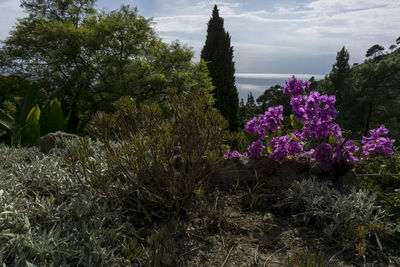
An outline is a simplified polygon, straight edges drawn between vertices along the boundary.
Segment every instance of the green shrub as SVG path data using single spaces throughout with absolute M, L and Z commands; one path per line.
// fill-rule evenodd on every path
M 329 266 L 328 262 L 327 262 L 322 254 L 318 254 L 312 253 L 306 250 L 299 250 L 295 255 L 289 256 L 285 259 L 285 263 L 284 266 L 287 267 L 325 267 Z
M 121 207 L 144 216 L 149 220 L 155 217 L 162 217 L 166 214 L 179 214 L 191 201 L 195 191 L 201 186 L 205 187 L 215 165 L 223 156 L 222 144 L 227 124 L 220 114 L 208 106 L 209 99 L 207 95 L 197 92 L 178 95 L 171 91 L 168 96 L 167 101 L 161 103 L 144 103 L 138 104 L 132 99 L 125 97 L 115 103 L 116 112 L 110 115 L 99 111 L 88 125 L 88 131 L 91 136 L 98 138 L 102 145 L 104 151 L 97 155 L 90 148 L 88 139 L 83 139 L 79 148 L 75 150 L 69 161 L 73 173 L 79 178 L 81 173 L 84 178 L 82 183 L 87 183 L 100 194 Z

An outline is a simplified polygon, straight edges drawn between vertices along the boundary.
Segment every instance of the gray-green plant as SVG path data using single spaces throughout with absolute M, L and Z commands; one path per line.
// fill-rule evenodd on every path
M 129 222 L 116 214 L 123 214 L 111 207 L 96 194 L 92 191 L 87 190 L 68 172 L 63 158 L 70 152 L 69 147 L 64 151 L 54 150 L 48 155 L 41 154 L 36 147 L 30 148 L 15 148 L 0 144 L 0 265 L 5 266 L 109 266 L 119 260 L 116 251 L 120 248 L 119 243 L 112 237 L 134 232 L 132 226 Z
M 325 237 L 327 241 L 335 243 L 339 247 L 343 247 L 355 251 L 361 256 L 365 256 L 366 250 L 374 246 L 382 249 L 380 238 L 385 238 L 399 230 L 389 219 L 388 215 L 382 207 L 378 204 L 376 194 L 364 189 L 357 189 L 353 187 L 351 193 L 347 194 L 338 191 L 325 182 L 320 182 L 315 179 L 310 179 L 294 183 L 286 194 L 288 202 L 304 211 L 305 215 L 315 222 L 316 225 L 322 228 Z

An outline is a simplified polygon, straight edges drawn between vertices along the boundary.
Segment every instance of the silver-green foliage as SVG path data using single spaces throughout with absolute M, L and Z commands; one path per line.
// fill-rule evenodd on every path
M 115 238 L 125 231 L 130 231 L 134 228 L 128 223 L 121 222 L 120 217 L 115 215 L 119 212 L 112 209 L 96 194 L 88 190 L 70 175 L 63 160 L 65 153 L 69 153 L 69 147 L 64 151 L 55 150 L 49 155 L 44 155 L 35 148 L 24 148 L 18 149 L 0 145 L 0 264 L 7 266 L 59 266 L 110 266 L 116 259 L 116 250 L 120 248 Z
M 329 241 L 333 241 L 342 246 L 350 246 L 357 249 L 357 244 L 366 239 L 374 240 L 381 246 L 378 236 L 389 234 L 396 230 L 393 225 L 388 219 L 388 215 L 381 206 L 377 205 L 377 198 L 376 194 L 364 189 L 357 189 L 353 187 L 351 193 L 345 194 L 331 187 L 326 182 L 320 182 L 314 179 L 295 182 L 287 192 L 288 201 L 294 203 L 304 211 L 304 214 L 322 228 L 325 235 Z

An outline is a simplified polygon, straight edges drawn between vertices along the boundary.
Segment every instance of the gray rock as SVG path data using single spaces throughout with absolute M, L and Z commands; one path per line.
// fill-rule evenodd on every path
M 80 137 L 74 134 L 71 134 L 59 131 L 54 133 L 50 133 L 40 138 L 37 145 L 40 151 L 45 154 L 48 154 L 51 149 L 54 148 L 61 148 L 61 149 L 65 148 L 65 144 L 64 140 L 67 139 L 71 139 L 78 138 Z
M 265 213 L 262 219 L 264 223 L 273 224 L 274 222 L 274 215 L 271 213 L 267 213 L 269 212 Z

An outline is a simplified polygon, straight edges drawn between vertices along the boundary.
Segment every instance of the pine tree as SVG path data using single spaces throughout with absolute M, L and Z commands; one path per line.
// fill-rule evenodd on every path
M 329 90 L 328 94 L 332 94 L 335 95 L 337 99 L 337 103 L 341 106 L 343 98 L 345 95 L 346 86 L 345 82 L 350 70 L 350 66 L 348 62 L 349 60 L 349 54 L 347 50 L 344 46 L 343 46 L 341 50 L 337 53 L 336 59 L 336 63 L 332 66 L 332 70 L 329 75 L 329 80 L 332 82 L 333 90 Z
M 233 60 L 233 48 L 230 43 L 231 39 L 230 34 L 224 30 L 224 20 L 219 15 L 217 5 L 215 5 L 210 19 L 208 23 L 207 35 L 205 44 L 201 52 L 201 58 L 206 61 L 215 88 L 214 92 L 215 102 L 215 106 L 229 122 L 230 130 L 234 131 L 238 129 L 239 125 L 239 102 L 237 89 L 235 85 L 235 68 Z
M 251 92 L 248 94 L 246 105 L 246 106 L 253 107 L 255 107 L 256 106 L 254 98 Z

